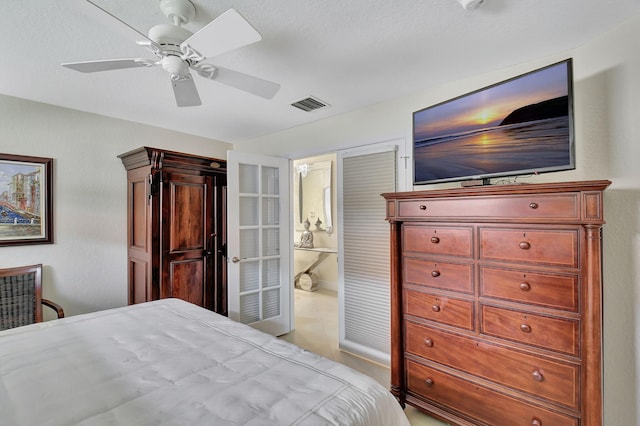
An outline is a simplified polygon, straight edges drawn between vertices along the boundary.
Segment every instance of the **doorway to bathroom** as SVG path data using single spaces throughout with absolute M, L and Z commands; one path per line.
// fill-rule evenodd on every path
M 297 159 L 292 162 L 292 191 L 294 250 L 293 259 L 294 275 L 296 283 L 294 303 L 294 333 L 302 330 L 310 336 L 297 336 L 298 341 L 317 345 L 308 349 L 318 352 L 327 351 L 319 333 L 332 335 L 331 351 L 352 353 L 383 364 L 388 364 L 389 332 L 389 224 L 385 221 L 386 205 L 380 193 L 408 189 L 407 163 L 404 140 L 395 140 L 336 152 Z M 304 172 L 317 174 L 305 183 Z M 330 163 L 330 180 L 326 175 L 326 162 Z M 309 238 L 307 227 L 312 236 L 312 247 L 307 247 Z
M 298 159 L 293 162 L 292 192 L 294 249 L 294 279 L 296 288 L 308 291 L 315 291 L 321 289 L 338 293 L 338 281 L 337 258 L 338 242 L 336 229 L 334 223 L 337 214 L 336 191 L 336 154 L 323 155 Z
M 296 159 L 292 164 L 292 219 L 294 242 L 293 259 L 294 291 L 294 307 L 293 312 L 294 332 L 285 338 L 311 351 L 331 359 L 340 360 L 339 341 L 338 272 L 338 235 L 335 222 L 337 217 L 336 171 L 337 167 L 337 155 L 332 153 Z

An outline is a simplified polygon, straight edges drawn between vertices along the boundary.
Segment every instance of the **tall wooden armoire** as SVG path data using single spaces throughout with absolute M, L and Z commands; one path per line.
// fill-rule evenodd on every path
M 138 149 L 119 155 L 127 172 L 128 250 L 128 302 L 131 304 L 171 297 L 179 298 L 225 315 L 227 311 L 226 282 L 226 161 L 147 147 Z

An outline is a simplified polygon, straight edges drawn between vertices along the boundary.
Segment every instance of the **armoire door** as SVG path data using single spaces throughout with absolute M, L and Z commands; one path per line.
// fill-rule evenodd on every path
M 161 176 L 162 209 L 160 230 L 162 275 L 160 293 L 160 298 L 175 297 L 216 311 L 215 260 L 218 255 L 216 248 L 217 235 L 215 221 L 214 177 L 189 174 L 173 171 L 162 171 Z

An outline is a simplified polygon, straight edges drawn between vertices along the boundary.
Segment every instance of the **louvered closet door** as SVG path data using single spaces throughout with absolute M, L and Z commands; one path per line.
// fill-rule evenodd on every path
M 395 192 L 397 187 L 396 178 L 397 151 L 389 146 L 368 152 L 339 154 L 338 178 L 341 183 L 338 190 L 339 208 L 342 213 L 342 218 L 339 222 L 339 294 L 341 302 L 340 311 L 340 348 L 385 363 L 389 363 L 390 339 L 390 303 L 389 238 L 385 200 L 379 194 L 386 192 Z
M 290 319 L 291 299 L 290 282 L 290 249 L 292 242 L 290 233 L 289 174 L 289 163 L 287 159 L 276 157 L 268 157 L 228 151 L 228 257 L 230 261 L 228 271 L 228 312 L 230 318 L 274 335 L 279 335 L 289 332 L 291 328 Z

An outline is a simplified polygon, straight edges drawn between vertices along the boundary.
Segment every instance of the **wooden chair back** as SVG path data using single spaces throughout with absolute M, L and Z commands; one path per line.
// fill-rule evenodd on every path
M 3 330 L 42 321 L 42 264 L 4 269 L 0 269 L 0 330 Z

